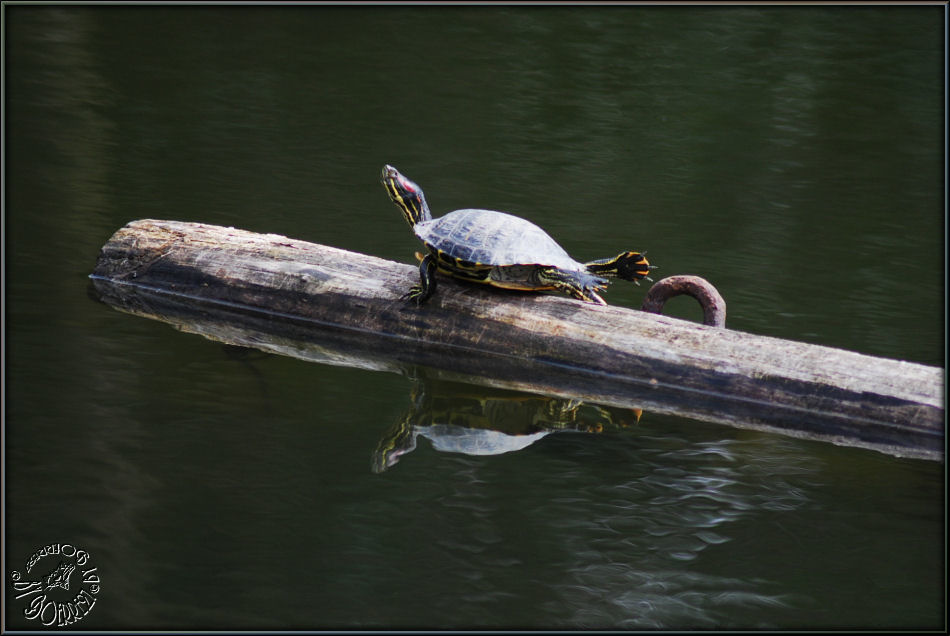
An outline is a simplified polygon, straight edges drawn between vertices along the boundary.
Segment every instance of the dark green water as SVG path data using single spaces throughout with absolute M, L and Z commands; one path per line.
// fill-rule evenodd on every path
M 581 260 L 644 249 L 663 274 L 698 273 L 716 285 L 728 303 L 730 328 L 940 366 L 944 365 L 944 6 L 831 7 L 107 8 L 5 5 L 5 302 L 6 618 L 8 628 L 43 628 L 11 590 L 11 576 L 43 545 L 69 543 L 89 551 L 102 579 L 96 604 L 77 626 L 100 629 L 277 628 L 942 628 L 945 620 L 944 466 L 645 412 L 637 425 L 607 426 L 601 434 L 551 433 L 515 453 L 477 456 L 447 452 L 424 436 L 386 472 L 372 472 L 373 451 L 388 431 L 411 413 L 415 381 L 401 375 L 232 351 L 211 341 L 112 310 L 88 297 L 88 278 L 100 247 L 117 228 L 138 217 L 199 221 L 275 233 L 409 262 L 418 246 L 376 179 L 389 162 L 423 185 L 436 214 L 464 206 L 509 210 L 538 222 Z M 470 415 L 462 387 L 434 387 L 446 410 Z M 645 289 L 614 284 L 607 301 L 637 308 Z M 508 396 L 492 414 L 502 428 L 528 396 Z M 678 298 L 670 313 L 695 320 L 700 311 Z

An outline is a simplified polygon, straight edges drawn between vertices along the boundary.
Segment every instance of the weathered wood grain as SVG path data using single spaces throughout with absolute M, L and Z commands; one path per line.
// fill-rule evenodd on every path
M 705 420 L 882 451 L 899 456 L 939 459 L 943 457 L 944 371 L 939 368 L 751 334 L 613 306 L 598 306 L 555 295 L 509 292 L 442 279 L 437 293 L 421 308 L 400 298 L 418 278 L 417 267 L 280 236 L 187 222 L 139 220 L 117 231 L 101 250 L 92 278 L 104 302 L 133 313 L 157 318 L 216 339 L 312 359 L 390 369 L 421 363 L 451 378 L 652 411 L 682 414 Z

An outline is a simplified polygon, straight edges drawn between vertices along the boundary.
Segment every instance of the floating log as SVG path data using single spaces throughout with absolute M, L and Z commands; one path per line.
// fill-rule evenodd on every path
M 939 460 L 943 458 L 943 369 L 910 362 L 879 358 L 838 349 L 766 337 L 615 306 L 599 306 L 556 295 L 499 290 L 441 277 L 437 293 L 420 308 L 401 297 L 419 277 L 415 266 L 276 235 L 178 221 L 138 220 L 117 231 L 103 247 L 91 278 L 101 300 L 125 311 L 162 320 L 221 341 L 319 361 L 401 372 L 419 364 L 446 378 L 615 406 L 682 415 L 698 419 L 879 451 L 898 456 Z

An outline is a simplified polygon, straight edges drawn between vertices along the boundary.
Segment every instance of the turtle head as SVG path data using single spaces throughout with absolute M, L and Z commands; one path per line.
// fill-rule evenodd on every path
M 410 452 L 416 448 L 416 442 L 417 432 L 412 422 L 412 416 L 415 411 L 410 410 L 406 415 L 393 426 L 380 440 L 373 454 L 372 469 L 374 473 L 382 473 L 396 464 L 401 456 Z
M 408 223 L 412 226 L 419 222 L 431 220 L 431 215 L 421 188 L 403 175 L 396 169 L 388 164 L 382 168 L 381 181 L 394 204 L 402 211 Z

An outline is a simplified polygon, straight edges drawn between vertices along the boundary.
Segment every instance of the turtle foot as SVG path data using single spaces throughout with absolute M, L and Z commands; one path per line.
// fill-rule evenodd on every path
M 420 285 L 412 286 L 409 291 L 401 296 L 401 300 L 407 300 L 413 302 L 418 306 L 421 306 L 429 296 L 428 290 L 424 289 Z

